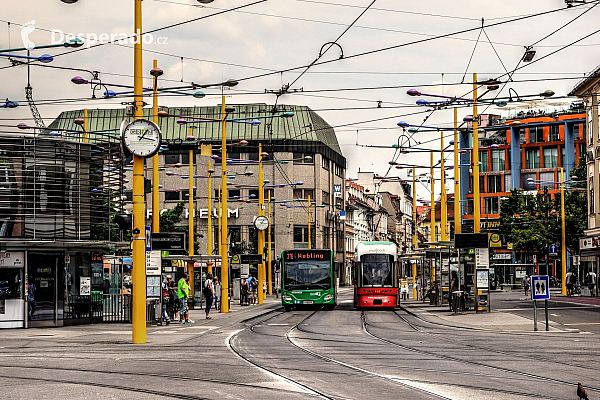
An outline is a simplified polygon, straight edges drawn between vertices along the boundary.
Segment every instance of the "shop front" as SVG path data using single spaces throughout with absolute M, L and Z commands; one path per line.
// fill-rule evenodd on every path
M 26 305 L 25 294 L 25 252 L 0 252 L 0 328 L 20 328 L 24 327 Z

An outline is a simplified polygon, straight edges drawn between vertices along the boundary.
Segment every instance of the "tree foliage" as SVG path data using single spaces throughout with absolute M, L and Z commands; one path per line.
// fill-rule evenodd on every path
M 561 199 L 558 193 L 552 201 L 549 195 L 542 193 L 535 195 L 529 194 L 521 189 L 515 189 L 508 198 L 504 199 L 501 203 L 500 215 L 501 221 L 500 233 L 504 235 L 506 241 L 512 243 L 515 250 L 529 253 L 538 252 L 545 254 L 545 250 L 550 243 L 560 245 L 562 241 L 561 212 Z M 566 184 L 565 197 L 565 227 L 567 248 L 578 249 L 578 240 L 582 235 L 587 226 L 587 193 L 585 189 L 585 182 L 586 170 L 585 159 L 580 159 L 578 165 L 571 172 L 571 176 L 579 179 L 576 183 Z

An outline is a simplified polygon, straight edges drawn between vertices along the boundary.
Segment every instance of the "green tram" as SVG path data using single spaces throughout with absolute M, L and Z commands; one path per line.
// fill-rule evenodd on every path
M 282 304 L 287 311 L 294 307 L 321 305 L 328 309 L 333 309 L 336 305 L 337 300 L 336 275 L 333 252 L 329 249 L 296 249 L 283 251 L 281 257 L 281 292 Z

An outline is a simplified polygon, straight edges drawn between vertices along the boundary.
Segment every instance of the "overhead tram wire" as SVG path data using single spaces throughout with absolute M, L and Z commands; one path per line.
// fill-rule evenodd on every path
M 374 4 L 376 0 L 372 0 L 372 2 L 356 17 L 352 23 L 348 25 L 344 31 L 332 42 L 330 42 L 328 47 L 324 51 L 320 52 L 316 59 L 304 69 L 296 79 L 289 84 L 288 88 L 294 85 L 304 74 L 307 71 L 320 59 L 326 54 L 328 50 L 330 50 L 333 46 L 338 44 L 337 42 L 342 38 L 369 9 Z
M 478 27 L 476 28 L 470 28 L 452 32 L 423 39 L 407 42 L 378 49 L 363 52 L 352 55 L 344 56 L 344 60 L 360 57 L 386 51 L 423 43 L 435 40 L 454 36 L 475 31 L 482 28 Z M 564 11 L 568 7 L 561 7 L 563 8 L 554 9 L 507 20 L 484 25 L 484 28 L 494 27 L 541 16 L 552 14 L 557 12 Z M 298 69 L 307 67 L 306 65 L 302 66 L 285 69 L 272 73 L 268 73 L 237 79 L 238 82 L 249 80 L 284 72 L 289 72 Z M 315 65 L 320 65 L 327 64 L 339 61 L 338 59 L 317 62 Z M 600 0 L 591 0 L 589 4 L 600 2 Z

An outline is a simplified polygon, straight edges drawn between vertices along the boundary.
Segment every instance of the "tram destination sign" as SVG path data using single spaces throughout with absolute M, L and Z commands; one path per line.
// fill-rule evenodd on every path
M 285 260 L 289 261 L 302 260 L 330 260 L 331 256 L 331 250 L 325 250 L 319 249 L 311 250 L 305 249 L 303 250 L 297 250 L 287 251 L 285 254 Z
M 462 248 L 489 248 L 489 242 L 488 233 L 471 233 L 469 234 L 455 234 L 455 248 L 461 249 Z

